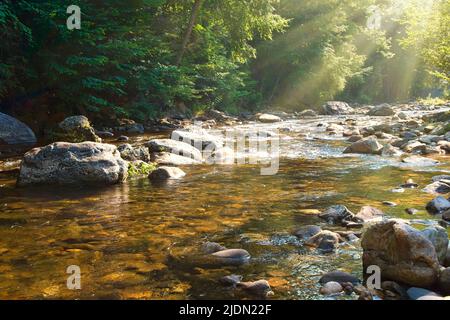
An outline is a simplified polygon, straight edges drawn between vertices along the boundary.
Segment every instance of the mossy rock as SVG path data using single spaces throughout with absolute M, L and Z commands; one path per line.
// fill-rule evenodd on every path
M 87 141 L 98 142 L 102 142 L 102 139 L 95 134 L 95 131 L 92 127 L 87 117 L 81 116 L 72 116 L 59 123 L 58 127 L 50 133 L 49 137 L 54 141 L 61 141 L 74 143 L 78 143 Z

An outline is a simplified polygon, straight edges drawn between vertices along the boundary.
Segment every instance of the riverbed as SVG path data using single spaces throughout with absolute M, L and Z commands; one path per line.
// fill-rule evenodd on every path
M 395 158 L 386 158 L 375 155 L 349 155 L 342 152 L 349 143 L 340 135 L 330 135 L 320 123 L 352 120 L 369 125 L 384 121 L 383 117 L 373 118 L 355 115 L 289 120 L 274 124 L 252 123 L 234 127 L 241 130 L 252 128 L 280 133 L 280 157 L 278 174 L 266 176 L 260 174 L 261 165 L 204 165 L 183 167 L 187 177 L 164 185 L 154 184 L 148 179 L 133 180 L 126 183 L 105 188 L 47 188 L 21 189 L 15 187 L 16 171 L 0 173 L 0 299 L 245 299 L 250 297 L 240 291 L 222 286 L 219 282 L 220 277 L 233 274 L 242 275 L 245 281 L 268 279 L 274 293 L 273 299 L 325 299 L 319 293 L 318 279 L 326 272 L 336 270 L 346 271 L 362 278 L 361 249 L 358 242 L 344 244 L 334 253 L 324 254 L 302 245 L 292 233 L 295 228 L 312 224 L 338 231 L 343 228 L 327 226 L 316 214 L 331 205 L 343 204 L 356 213 L 362 206 L 370 205 L 383 210 L 388 216 L 410 220 L 417 227 L 438 223 L 438 219 L 431 216 L 425 211 L 425 204 L 435 197 L 420 190 L 431 182 L 431 176 L 450 173 L 450 156 L 433 156 L 441 164 L 429 166 L 410 166 Z M 253 256 L 249 263 L 242 266 L 209 268 L 172 260 L 172 256 L 182 256 L 206 241 L 213 241 L 230 248 L 244 248 Z M 81 268 L 81 290 L 68 290 L 66 268 L 75 264 Z M 410 178 L 420 186 L 398 194 L 391 191 Z M 133 137 L 132 142 L 148 140 L 156 135 Z M 419 209 L 418 213 L 412 217 L 404 211 L 408 208 Z M 398 203 L 396 207 L 384 206 L 384 200 Z

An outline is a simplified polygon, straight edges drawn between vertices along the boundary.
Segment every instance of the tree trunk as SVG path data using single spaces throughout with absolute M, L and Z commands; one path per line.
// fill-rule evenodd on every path
M 191 36 L 194 27 L 203 2 L 203 0 L 195 0 L 195 2 L 192 8 L 191 13 L 190 21 L 185 33 L 180 50 L 177 56 L 176 63 L 176 65 L 179 65 L 182 61 L 184 55 Z

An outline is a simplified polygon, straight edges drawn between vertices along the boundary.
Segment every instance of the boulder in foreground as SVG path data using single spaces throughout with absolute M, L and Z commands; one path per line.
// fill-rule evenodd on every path
M 439 263 L 436 251 L 431 241 L 419 231 L 404 223 L 391 220 L 373 223 L 367 228 L 363 234 L 361 242 L 363 250 L 363 261 L 364 269 L 372 265 L 376 265 L 380 267 L 382 274 L 382 278 L 396 281 L 413 286 L 424 287 L 429 287 L 437 282 L 439 271 Z
M 36 148 L 26 153 L 23 159 L 18 180 L 18 186 L 43 185 L 64 185 L 85 184 L 108 185 L 118 183 L 125 181 L 127 177 L 128 163 L 122 159 L 119 152 L 116 147 L 112 145 L 90 142 L 79 143 L 77 144 L 62 142 L 58 142 L 40 148 Z

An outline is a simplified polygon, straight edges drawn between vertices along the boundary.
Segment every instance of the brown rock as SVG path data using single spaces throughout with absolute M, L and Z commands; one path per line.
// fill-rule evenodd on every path
M 379 266 L 382 272 L 382 278 L 397 281 L 414 286 L 425 287 L 433 285 L 437 280 L 439 269 L 439 264 L 435 249 L 432 243 L 419 231 L 401 222 L 389 220 L 375 223 L 367 228 L 363 234 L 361 243 L 363 250 L 363 262 L 364 268 L 374 265 Z

